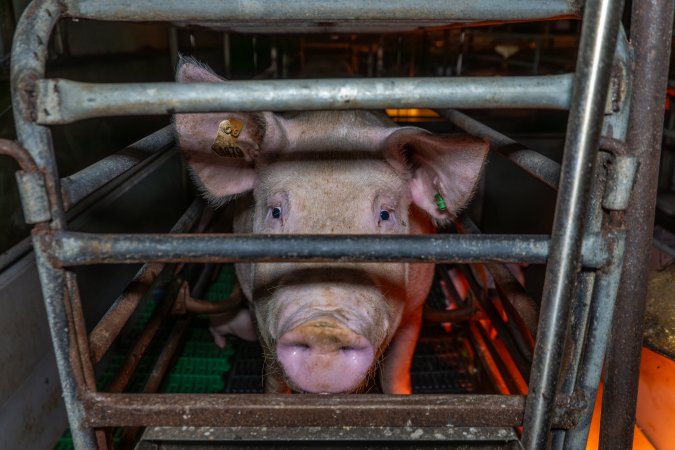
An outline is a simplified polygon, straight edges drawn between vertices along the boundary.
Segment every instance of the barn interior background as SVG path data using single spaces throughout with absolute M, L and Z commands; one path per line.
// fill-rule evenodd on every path
M 325 23 L 320 33 L 259 32 L 255 27 L 226 32 L 198 27 L 150 23 L 138 24 L 75 20 L 59 21 L 48 45 L 47 77 L 90 82 L 135 82 L 172 81 L 179 53 L 194 56 L 231 80 L 347 77 L 404 77 L 552 75 L 574 72 L 582 23 L 576 19 L 390 32 L 383 28 L 364 33 L 334 31 Z M 10 157 L 0 156 L 0 334 L 0 448 L 68 448 L 70 441 L 62 435 L 67 425 L 29 232 L 24 220 L 14 174 L 19 167 Z M 660 289 L 650 296 L 638 413 L 637 445 L 669 448 L 675 438 L 668 424 L 675 402 L 673 362 L 662 355 L 673 351 L 663 339 L 669 329 L 658 319 L 672 315 L 671 263 L 675 254 L 675 118 L 671 113 L 670 96 L 675 97 L 675 76 L 670 76 L 667 101 L 652 264 L 653 284 Z M 449 338 L 438 339 L 438 324 L 426 329 L 416 360 L 415 388 L 418 393 L 525 393 L 526 385 L 513 349 L 519 342 L 505 342 L 487 318 L 504 312 L 473 303 L 470 317 L 457 321 Z M 147 157 L 143 162 L 93 193 L 68 212 L 68 222 L 73 230 L 97 232 L 168 232 L 195 196 L 177 151 L 168 149 Z M 555 191 L 519 173 L 516 167 L 492 153 L 478 196 L 471 206 L 470 215 L 484 233 L 549 234 L 555 206 Z M 241 342 L 220 354 L 203 333 L 204 318 L 197 318 L 181 333 L 181 353 L 158 388 L 168 392 L 259 392 L 261 362 L 255 348 Z M 170 124 L 168 116 L 93 118 L 51 128 L 60 176 L 65 178 Z M 568 111 L 479 109 L 463 112 L 529 148 L 535 148 L 555 162 L 561 162 Z M 92 329 L 140 269 L 140 265 L 78 266 L 77 273 L 86 322 Z M 143 391 L 153 361 L 143 359 L 134 378 L 121 382 L 112 373 L 123 364 L 135 333 L 142 333 L 167 287 L 155 286 L 142 298 L 141 307 L 124 329 L 123 337 L 96 368 L 98 386 L 120 383 L 130 392 Z M 12 37 L 19 17 L 28 1 L 0 1 L 0 138 L 15 139 L 9 76 Z M 213 265 L 204 272 L 187 275 L 204 297 L 223 298 L 231 283 L 231 269 Z M 411 122 L 434 131 L 452 131 L 452 125 L 435 111 L 423 109 L 386 110 L 396 121 Z M 535 300 L 541 297 L 545 267 L 535 264 L 518 267 L 524 275 L 526 293 Z M 442 267 L 433 310 L 446 308 L 446 297 L 453 298 L 450 270 L 472 277 L 463 267 Z M 147 353 L 156 359 L 172 337 L 178 319 L 171 319 L 157 332 Z M 110 435 L 116 445 L 130 445 L 139 435 L 136 430 L 119 430 Z M 199 374 L 194 367 L 211 357 L 220 361 L 214 373 L 213 362 Z M 671 413 L 664 412 L 669 397 Z

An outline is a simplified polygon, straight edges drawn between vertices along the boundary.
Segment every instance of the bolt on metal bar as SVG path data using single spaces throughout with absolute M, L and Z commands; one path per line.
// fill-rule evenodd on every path
M 396 262 L 517 262 L 541 263 L 547 262 L 550 238 L 544 235 L 505 236 L 499 235 L 394 235 L 390 236 L 366 235 L 259 235 L 213 234 L 188 235 L 178 234 L 157 235 L 147 234 L 95 234 L 71 232 L 60 232 L 50 236 L 41 236 L 44 241 L 51 242 L 53 252 L 51 256 L 62 266 L 97 264 L 135 263 L 148 261 L 161 262 L 231 262 L 250 261 L 267 262 L 290 261 L 319 262 L 365 262 L 369 261 Z M 588 236 L 584 242 L 583 263 L 590 267 L 601 267 L 606 259 L 606 251 L 600 236 Z
M 165 265 L 160 263 L 149 263 L 142 266 L 120 296 L 116 299 L 105 314 L 91 332 L 89 338 L 92 359 L 95 363 L 101 360 L 133 313 L 143 297 L 155 281 L 161 272 L 165 269 Z M 171 229 L 171 233 L 180 233 L 189 231 L 199 218 L 203 210 L 203 203 L 197 199 L 190 206 Z
M 516 395 L 421 395 L 395 396 L 380 394 L 358 395 L 287 395 L 267 394 L 261 395 L 239 394 L 116 394 L 96 392 L 82 392 L 82 398 L 86 412 L 86 423 L 92 427 L 145 426 L 258 426 L 310 427 L 315 426 L 351 426 L 374 427 L 386 426 L 395 427 L 447 426 L 456 427 L 512 427 L 522 425 L 525 397 Z M 575 397 L 559 398 L 555 408 L 554 423 L 557 427 L 568 429 L 576 424 L 575 417 L 579 407 L 583 407 Z
M 570 102 L 572 74 L 548 76 L 512 77 L 394 78 L 356 79 L 282 80 L 231 81 L 222 83 L 156 83 L 102 84 L 86 83 L 60 79 L 43 79 L 37 81 L 37 122 L 46 125 L 63 124 L 91 117 L 164 114 L 180 112 L 257 111 L 276 111 L 362 109 L 408 108 L 413 107 L 448 108 L 532 108 L 568 109 Z
M 151 134 L 120 151 L 93 164 L 86 168 L 68 177 L 61 179 L 61 188 L 65 208 L 69 209 L 81 200 L 115 178 L 136 166 L 148 156 L 168 148 L 174 141 L 174 126 L 169 125 Z
M 600 449 L 628 448 L 632 445 L 645 308 L 647 270 L 652 239 L 664 113 L 664 97 L 670 58 L 674 4 L 673 0 L 642 0 L 632 2 L 631 33 L 631 42 L 635 50 L 634 74 L 627 139 L 627 147 L 633 156 L 638 157 L 639 165 L 632 195 L 625 216 L 627 235 L 624 265 L 619 288 L 610 344 L 605 361 L 606 375 L 604 386 L 600 436 Z
M 454 125 L 469 133 L 488 140 L 493 150 L 551 188 L 557 189 L 560 175 L 560 164 L 533 150 L 529 149 L 504 135 L 472 118 L 456 110 L 442 110 L 438 113 Z
M 243 22 L 250 21 L 272 23 L 286 22 L 377 21 L 395 22 L 420 20 L 443 23 L 455 21 L 473 21 L 540 20 L 578 17 L 581 5 L 579 1 L 565 0 L 511 0 L 507 2 L 495 2 L 491 0 L 400 0 L 394 3 L 382 2 L 375 0 L 313 0 L 310 5 L 282 0 L 249 0 L 244 2 L 233 0 L 146 0 L 142 4 L 130 1 L 65 0 L 65 16 L 100 20 L 137 21 L 170 21 L 185 22 L 196 21 L 219 22 Z
M 551 426 L 552 407 L 557 389 L 567 318 L 575 281 L 580 267 L 583 221 L 587 195 L 590 189 L 600 135 L 618 29 L 623 8 L 623 0 L 588 0 L 585 8 L 572 104 L 569 117 L 559 190 L 552 233 L 551 251 L 547 267 L 526 410 L 522 441 L 525 450 L 545 448 Z

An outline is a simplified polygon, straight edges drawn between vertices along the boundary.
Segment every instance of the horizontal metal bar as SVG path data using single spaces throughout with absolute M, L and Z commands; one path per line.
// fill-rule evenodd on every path
M 161 448 L 179 448 L 189 442 L 195 444 L 201 441 L 215 441 L 222 445 L 222 441 L 293 442 L 303 447 L 309 440 L 314 447 L 317 442 L 348 441 L 383 441 L 392 444 L 401 441 L 432 442 L 445 447 L 448 441 L 490 441 L 494 444 L 517 440 L 518 436 L 514 428 L 510 427 L 413 427 L 343 427 L 339 426 L 329 427 L 224 427 L 153 427 L 146 429 L 142 437 L 143 441 L 162 442 Z M 495 446 L 483 447 L 494 450 Z M 351 447 L 346 442 L 344 447 Z M 335 444 L 329 446 L 334 449 Z M 500 446 L 496 448 L 509 448 Z
M 61 179 L 61 188 L 65 206 L 68 209 L 93 192 L 113 179 L 136 166 L 148 156 L 156 153 L 169 147 L 174 141 L 174 127 L 170 125 L 159 130 L 118 152 L 97 162 L 78 172 L 68 177 Z
M 457 21 L 541 20 L 562 17 L 579 17 L 581 2 L 574 0 L 512 0 L 505 2 L 496 2 L 492 0 L 401 0 L 394 2 L 384 2 L 376 0 L 313 0 L 310 5 L 300 2 L 290 2 L 283 0 L 146 0 L 142 3 L 125 0 L 109 1 L 91 0 L 64 0 L 66 16 L 102 20 L 153 21 L 171 21 L 186 22 L 193 21 L 224 22 L 261 21 L 261 17 L 271 23 L 288 21 L 299 22 L 356 21 L 369 20 L 398 21 L 423 20 L 443 23 Z
M 190 235 L 180 234 L 96 234 L 69 232 L 40 235 L 41 244 L 50 249 L 56 264 L 67 266 L 95 264 L 135 263 L 148 261 L 159 262 L 232 262 L 247 261 L 270 262 L 280 261 L 335 262 L 339 263 L 376 261 L 383 262 L 513 262 L 546 263 L 550 242 L 547 235 L 389 235 L 265 235 L 209 234 Z M 589 235 L 584 241 L 583 264 L 589 267 L 599 268 L 607 258 L 604 243 L 599 235 Z
M 344 427 L 376 427 L 380 426 L 401 427 L 467 426 L 476 427 L 513 427 L 522 425 L 525 396 L 473 395 L 426 395 L 392 396 L 380 394 L 356 395 L 320 395 L 304 394 L 300 395 L 200 394 L 118 394 L 83 392 L 82 396 L 86 411 L 86 423 L 93 427 L 134 426 L 244 426 L 271 426 L 298 427 L 333 426 L 338 423 Z M 555 426 L 566 429 L 574 425 L 575 410 L 584 406 L 575 396 L 561 398 L 555 409 Z
M 533 150 L 529 149 L 495 130 L 456 110 L 444 110 L 438 112 L 454 125 L 471 134 L 487 139 L 490 143 L 491 149 L 523 169 L 528 173 L 553 189 L 557 189 L 560 175 L 560 164 Z
M 104 84 L 84 83 L 61 79 L 45 79 L 37 81 L 37 122 L 43 124 L 62 124 L 93 117 L 164 114 L 183 112 L 248 111 L 273 111 L 361 109 L 407 108 L 416 107 L 441 108 L 532 108 L 567 109 L 571 98 L 572 74 L 550 76 L 508 77 L 404 78 L 232 81 L 221 83 L 154 83 Z

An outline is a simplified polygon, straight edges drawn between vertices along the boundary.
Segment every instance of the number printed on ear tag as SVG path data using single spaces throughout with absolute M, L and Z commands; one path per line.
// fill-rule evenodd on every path
M 243 151 L 237 144 L 237 140 L 244 126 L 244 122 L 232 118 L 230 119 L 226 119 L 220 122 L 217 135 L 211 147 L 212 150 L 221 157 L 236 158 L 244 158 L 245 156 Z

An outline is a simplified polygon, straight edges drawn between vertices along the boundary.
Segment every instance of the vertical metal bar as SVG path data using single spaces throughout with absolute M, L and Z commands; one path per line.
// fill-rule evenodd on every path
M 558 392 L 562 394 L 571 394 L 575 389 L 579 368 L 581 364 L 590 315 L 590 311 L 596 278 L 596 271 L 583 271 L 578 274 L 571 309 L 568 320 L 569 326 L 565 344 L 565 364 L 561 375 L 562 377 Z M 600 153 L 596 165 L 596 174 L 593 180 L 586 217 L 585 233 L 597 233 L 601 231 L 603 218 L 602 202 L 605 191 L 607 176 L 604 164 L 609 157 L 607 153 Z M 552 444 L 553 449 L 561 449 L 565 441 L 565 432 L 561 430 L 555 432 Z
M 44 172 L 47 190 L 50 195 L 51 216 L 53 220 L 52 228 L 60 229 L 64 226 L 65 216 L 64 209 L 59 196 L 60 186 L 49 128 L 35 124 L 36 110 L 35 99 L 36 81 L 44 77 L 47 54 L 47 46 L 53 28 L 61 15 L 61 6 L 59 0 L 34 0 L 25 10 L 17 26 L 12 49 L 11 72 L 12 100 L 17 136 L 19 141 L 30 153 L 38 167 Z
M 615 307 L 615 302 L 623 260 L 625 235 L 621 233 L 612 233 L 612 262 L 605 272 L 598 275 L 591 306 L 589 326 L 582 362 L 576 387 L 584 392 L 587 397 L 588 406 L 581 415 L 581 421 L 575 428 L 567 432 L 564 448 L 572 450 L 584 447 L 587 440 L 595 403 L 605 353 L 609 339 L 609 332 Z
M 62 388 L 62 392 L 74 445 L 78 449 L 92 449 L 96 447 L 96 438 L 93 430 L 87 426 L 85 419 L 85 412 L 82 404 L 78 398 L 78 385 L 84 385 L 82 374 L 75 373 L 72 362 L 80 362 L 78 357 L 71 358 L 75 343 L 71 336 L 74 336 L 75 332 L 67 316 L 65 306 L 65 285 L 64 270 L 52 267 L 46 254 L 38 239 L 34 238 L 34 250 L 43 292 L 44 302 L 48 317 L 49 326 Z
M 631 41 L 635 49 L 634 76 L 627 141 L 627 149 L 639 159 L 640 164 L 625 221 L 627 231 L 626 258 L 617 297 L 616 312 L 606 362 L 606 376 L 604 388 L 600 440 L 600 449 L 616 449 L 631 448 L 633 436 L 646 290 L 646 270 L 651 246 L 664 109 L 664 99 L 669 61 L 674 5 L 673 0 L 643 0 L 632 3 Z
M 49 196 L 52 221 L 50 225 L 53 230 L 65 227 L 65 213 L 60 197 L 60 186 L 49 129 L 35 124 L 35 82 L 44 76 L 48 42 L 53 29 L 61 14 L 61 3 L 56 0 L 34 0 L 25 10 L 17 26 L 12 51 L 11 71 L 12 99 L 16 129 L 19 142 L 28 150 L 39 169 L 44 173 L 46 189 Z M 75 349 L 73 323 L 68 319 L 65 306 L 65 282 L 64 271 L 53 267 L 45 250 L 40 244 L 40 235 L 51 232 L 47 226 L 38 225 L 33 231 L 33 244 L 54 351 L 65 404 L 74 445 L 79 449 L 96 448 L 95 432 L 86 424 L 84 408 L 78 397 L 78 386 L 83 387 L 84 383 L 80 366 L 76 370 L 72 365 L 81 362 L 72 354 Z
M 623 0 L 589 0 L 585 6 L 584 19 L 568 126 L 557 202 L 552 233 L 552 245 L 547 266 L 542 305 L 525 413 L 522 442 L 525 449 L 532 450 L 545 448 L 552 420 L 552 413 L 560 368 L 567 317 L 575 281 L 580 265 L 583 218 L 595 163 L 595 154 L 598 146 L 616 40 L 623 4 Z

